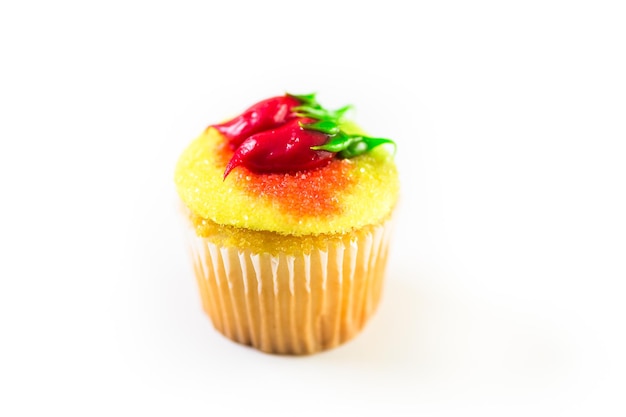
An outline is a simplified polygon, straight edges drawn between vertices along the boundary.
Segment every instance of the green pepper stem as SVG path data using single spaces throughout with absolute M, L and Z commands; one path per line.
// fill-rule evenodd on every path
M 351 105 L 347 105 L 335 110 L 329 110 L 320 105 L 317 101 L 314 93 L 305 95 L 299 95 L 287 94 L 300 100 L 303 104 L 292 109 L 298 117 L 305 117 L 318 120 L 313 123 L 305 123 L 299 122 L 300 126 L 306 129 L 319 131 L 329 136 L 328 141 L 323 145 L 311 147 L 312 150 L 328 151 L 336 154 L 340 158 L 352 158 L 367 152 L 383 144 L 391 144 L 394 148 L 393 155 L 395 156 L 397 145 L 392 139 L 371 137 L 356 134 L 350 135 L 341 130 L 340 124 L 345 114 L 354 107 Z

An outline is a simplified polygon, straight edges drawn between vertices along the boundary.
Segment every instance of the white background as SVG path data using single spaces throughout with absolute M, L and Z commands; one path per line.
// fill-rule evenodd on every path
M 626 250 L 626 16 L 618 1 L 334 2 L 73 2 L 3 1 L 0 10 L 0 416 L 139 416 L 312 415 L 489 416 L 625 416 Z M 232 115 L 259 99 L 288 92 L 318 92 L 320 101 L 330 107 L 354 103 L 356 121 L 372 134 L 394 138 L 400 147 L 397 157 L 403 188 L 384 298 L 375 317 L 357 339 L 331 352 L 303 358 L 269 356 L 230 342 L 215 332 L 202 312 L 176 212 L 173 170 L 177 156 L 207 125 Z

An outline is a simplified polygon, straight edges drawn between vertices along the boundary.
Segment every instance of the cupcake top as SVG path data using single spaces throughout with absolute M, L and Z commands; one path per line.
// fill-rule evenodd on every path
M 179 195 L 192 214 L 192 219 L 207 219 L 219 225 L 297 236 L 327 234 L 343 234 L 366 226 L 378 224 L 389 217 L 398 197 L 399 181 L 392 154 L 386 144 L 393 144 L 389 139 L 367 137 L 355 124 L 345 120 L 344 115 L 348 107 L 330 112 L 318 104 L 314 95 L 297 96 L 286 95 L 265 100 L 256 104 L 237 117 L 224 123 L 210 126 L 188 146 L 181 156 L 176 166 L 175 181 Z

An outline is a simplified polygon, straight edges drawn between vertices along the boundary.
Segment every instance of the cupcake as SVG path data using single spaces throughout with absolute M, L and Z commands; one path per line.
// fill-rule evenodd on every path
M 203 308 L 217 330 L 231 340 L 269 353 L 302 355 L 315 353 L 338 346 L 356 336 L 374 312 L 380 300 L 391 234 L 393 212 L 398 199 L 399 183 L 393 156 L 395 145 L 390 139 L 370 137 L 346 117 L 350 106 L 330 111 L 319 104 L 315 96 L 286 94 L 258 102 L 233 119 L 210 126 L 184 150 L 176 166 L 175 178 Z

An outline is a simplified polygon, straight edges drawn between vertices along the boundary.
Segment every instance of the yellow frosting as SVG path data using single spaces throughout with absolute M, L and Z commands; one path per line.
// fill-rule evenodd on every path
M 206 220 L 217 225 L 296 236 L 331 234 L 344 234 L 366 226 L 378 224 L 389 217 L 398 198 L 399 186 L 397 171 L 391 154 L 381 146 L 367 153 L 351 159 L 335 160 L 328 166 L 314 170 L 287 174 L 256 174 L 243 167 L 236 167 L 224 181 L 223 176 L 225 166 L 232 152 L 227 148 L 224 137 L 213 128 L 209 128 L 192 142 L 180 157 L 175 170 L 175 181 L 179 195 L 191 212 L 197 231 L 201 233 Z

